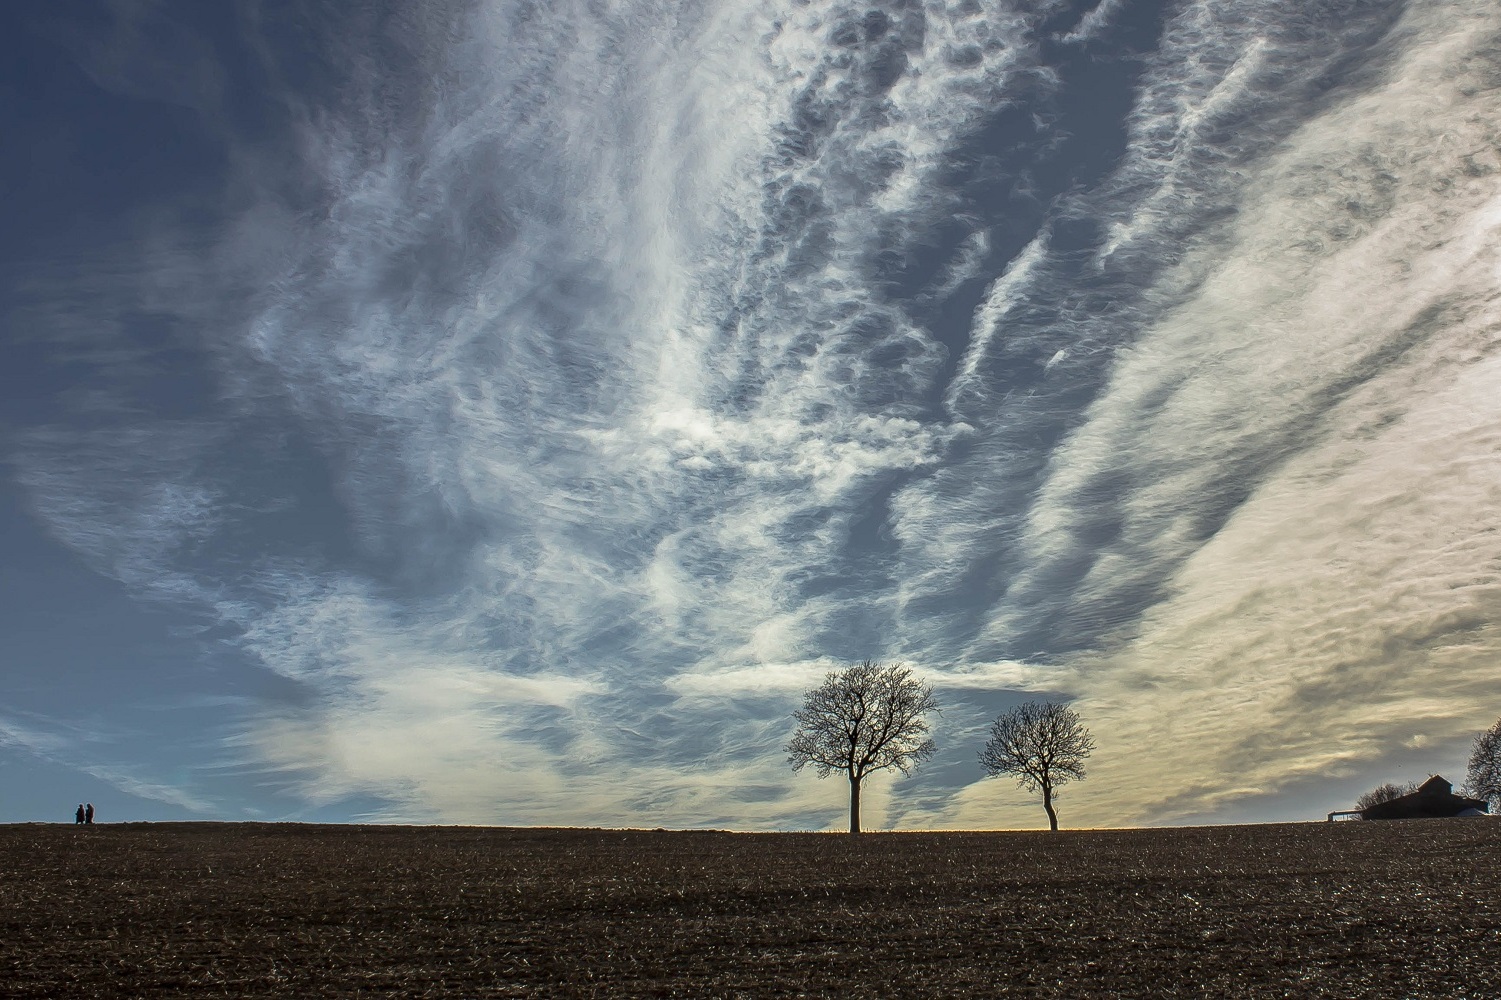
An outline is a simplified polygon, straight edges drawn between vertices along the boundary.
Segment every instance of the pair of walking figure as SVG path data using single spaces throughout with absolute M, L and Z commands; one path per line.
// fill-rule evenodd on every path
M 94 808 L 90 802 L 89 804 L 79 804 L 75 816 L 75 824 L 92 824 L 94 820 Z

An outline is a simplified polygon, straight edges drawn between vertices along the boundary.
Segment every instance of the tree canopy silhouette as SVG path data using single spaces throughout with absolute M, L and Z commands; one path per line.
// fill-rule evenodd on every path
M 1356 809 L 1363 811 L 1376 805 L 1396 799 L 1416 791 L 1419 787 L 1416 782 L 1401 784 L 1386 782 L 1361 795 L 1356 801 Z
M 1466 788 L 1470 795 L 1485 800 L 1494 812 L 1501 804 L 1501 718 L 1494 725 L 1476 736 L 1468 763 Z
M 850 784 L 850 834 L 860 833 L 860 794 L 863 781 L 870 772 L 890 768 L 907 775 L 936 751 L 925 716 L 939 709 L 931 688 L 917 679 L 908 668 L 900 664 L 881 665 L 869 660 L 843 670 L 828 673 L 822 685 L 806 694 L 802 707 L 793 714 L 799 726 L 785 749 L 795 772 L 811 764 L 820 779 L 835 771 L 845 772 Z
M 1013 775 L 1022 787 L 1029 791 L 1041 790 L 1051 830 L 1058 830 L 1057 816 L 1053 804 L 1055 789 L 1071 780 L 1082 780 L 1085 776 L 1084 761 L 1096 748 L 1092 735 L 1082 725 L 1079 714 L 1065 704 L 1029 702 L 999 716 L 992 725 L 990 737 L 978 757 L 990 776 Z

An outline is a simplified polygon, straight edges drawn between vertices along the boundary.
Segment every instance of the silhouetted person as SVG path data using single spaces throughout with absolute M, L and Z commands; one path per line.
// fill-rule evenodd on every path
M 91 803 L 86 805 L 84 815 L 84 822 L 91 825 L 94 821 L 94 808 Z
M 86 812 L 84 804 L 79 804 L 75 814 L 75 824 L 84 824 L 86 821 Z

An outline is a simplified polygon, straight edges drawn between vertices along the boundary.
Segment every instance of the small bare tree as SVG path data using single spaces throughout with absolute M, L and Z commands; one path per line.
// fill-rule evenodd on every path
M 1501 806 L 1501 719 L 1494 725 L 1476 736 L 1468 763 L 1466 789 L 1469 795 L 1485 800 L 1493 811 Z
M 908 775 L 936 750 L 925 717 L 938 709 L 931 687 L 919 681 L 901 664 L 880 665 L 868 660 L 844 670 L 828 673 L 823 684 L 805 695 L 803 706 L 793 714 L 799 726 L 785 749 L 795 772 L 811 764 L 820 779 L 835 771 L 845 772 L 850 784 L 850 834 L 860 833 L 860 795 L 863 779 L 873 771 L 892 768 Z
M 990 776 L 1012 775 L 1026 791 L 1041 791 L 1051 830 L 1058 831 L 1057 817 L 1053 804 L 1055 789 L 1071 780 L 1082 780 L 1085 776 L 1084 762 L 1096 748 L 1093 737 L 1083 726 L 1078 713 L 1063 703 L 1028 702 L 997 718 L 992 725 L 991 735 L 978 757 Z
M 1363 794 L 1356 801 L 1356 809 L 1364 811 L 1372 807 L 1395 799 L 1411 793 L 1417 790 L 1418 786 L 1416 782 L 1401 784 L 1386 782 Z

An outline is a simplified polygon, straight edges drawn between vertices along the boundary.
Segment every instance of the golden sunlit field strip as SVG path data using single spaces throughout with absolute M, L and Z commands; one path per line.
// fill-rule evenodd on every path
M 0 994 L 9 997 L 510 997 L 1014 996 L 1059 997 L 1501 997 L 1501 822 L 1482 819 L 1042 833 L 793 834 L 234 824 L 0 825 Z

